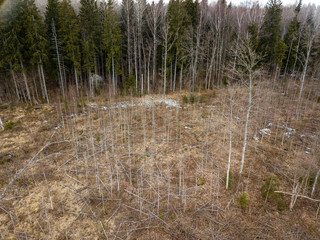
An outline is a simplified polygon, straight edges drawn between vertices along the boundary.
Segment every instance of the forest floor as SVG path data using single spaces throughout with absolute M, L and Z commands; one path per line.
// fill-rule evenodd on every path
M 320 200 L 320 179 L 314 184 L 320 165 L 320 104 L 316 101 L 320 86 L 310 83 L 306 86 L 301 107 L 297 110 L 298 85 L 288 83 L 274 90 L 265 81 L 255 85 L 248 132 L 248 140 L 243 173 L 239 175 L 248 97 L 247 89 L 241 86 L 198 92 L 192 96 L 188 93 L 134 97 L 107 98 L 103 96 L 75 101 L 56 102 L 49 105 L 26 106 L 0 105 L 0 116 L 6 129 L 0 132 L 0 195 L 9 186 L 0 204 L 0 239 L 309 239 L 320 239 L 319 210 Z M 230 188 L 226 189 L 226 179 L 230 142 L 230 124 L 232 138 Z M 233 98 L 232 119 L 231 114 L 231 94 Z M 313 185 L 316 190 L 311 198 Z M 280 190 L 289 194 L 276 193 Z M 9 180 L 17 176 L 11 184 Z

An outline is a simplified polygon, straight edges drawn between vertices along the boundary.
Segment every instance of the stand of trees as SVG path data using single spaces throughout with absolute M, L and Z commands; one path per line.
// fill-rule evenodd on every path
M 80 0 L 78 8 L 74 9 L 70 0 L 49 0 L 46 9 L 38 9 L 34 0 L 12 0 L 4 3 L 0 11 L 0 73 L 1 77 L 0 88 L 0 97 L 2 101 L 22 101 L 31 104 L 37 102 L 50 102 L 50 93 L 57 88 L 64 99 L 70 88 L 75 87 L 77 95 L 86 94 L 93 96 L 97 91 L 97 79 L 100 75 L 113 95 L 120 91 L 145 93 L 156 92 L 164 93 L 178 91 L 184 88 L 193 90 L 228 84 L 229 67 L 238 68 L 238 58 L 243 56 L 243 42 L 247 42 L 252 50 L 262 58 L 259 64 L 271 77 L 275 84 L 281 76 L 301 76 L 302 88 L 305 76 L 318 77 L 320 68 L 319 53 L 319 11 L 311 6 L 303 6 L 300 0 L 297 6 L 282 6 L 281 0 L 270 0 L 264 9 L 255 3 L 248 5 L 235 6 L 223 0 L 210 4 L 205 0 L 200 2 L 191 0 L 172 0 L 166 5 L 163 1 L 148 3 L 144 0 L 123 0 L 119 6 L 114 1 Z

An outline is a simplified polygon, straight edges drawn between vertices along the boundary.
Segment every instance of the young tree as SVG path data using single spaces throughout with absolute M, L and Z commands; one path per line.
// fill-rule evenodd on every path
M 303 61 L 304 59 L 303 65 L 303 69 L 301 74 L 300 87 L 298 99 L 297 109 L 296 111 L 298 116 L 300 113 L 301 101 L 304 85 L 310 59 L 311 53 L 314 43 L 315 39 L 319 36 L 320 24 L 320 19 L 318 15 L 317 18 L 313 16 L 313 12 L 311 12 L 306 20 L 303 27 L 305 35 L 306 40 L 305 44 L 304 42 L 306 48 L 306 52 L 303 56 Z
M 251 44 L 249 39 L 244 39 L 238 46 L 237 53 L 237 57 L 236 68 L 232 68 L 231 72 L 234 75 L 241 80 L 241 81 L 248 89 L 248 102 L 246 115 L 245 126 L 244 132 L 242 153 L 241 160 L 241 164 L 239 173 L 241 174 L 243 170 L 245 159 L 245 155 L 247 143 L 248 128 L 249 124 L 250 115 L 252 104 L 252 96 L 253 84 L 258 68 L 257 68 L 260 61 L 260 57 L 253 48 Z

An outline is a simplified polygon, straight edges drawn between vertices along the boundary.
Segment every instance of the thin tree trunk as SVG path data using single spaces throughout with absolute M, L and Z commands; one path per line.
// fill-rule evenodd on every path
M 25 85 L 28 99 L 31 103 L 31 97 L 30 92 L 27 81 L 27 77 L 24 70 L 24 66 L 21 59 L 20 60 L 21 70 L 22 72 Z
M 228 189 L 229 185 L 229 180 L 231 164 L 232 145 L 232 128 L 233 112 L 233 93 L 231 93 L 231 101 L 230 114 L 230 118 L 229 135 L 229 148 L 228 165 L 227 169 L 226 184 L 226 189 Z
M 52 28 L 53 34 L 55 45 L 57 57 L 58 65 L 60 80 L 60 85 L 62 93 L 63 98 L 65 98 L 64 87 L 64 82 L 62 72 L 61 64 L 60 60 L 60 56 L 58 47 L 58 43 L 56 31 L 54 21 L 52 18 Z
M 177 69 L 177 55 L 175 59 L 174 75 L 173 88 L 173 92 L 175 92 L 176 85 L 176 81 Z
M 239 174 L 241 174 L 242 173 L 245 159 L 245 154 L 247 142 L 248 126 L 249 122 L 250 112 L 252 104 L 252 74 L 250 70 L 249 75 L 249 94 L 248 105 L 246 117 L 245 128 L 244 137 L 242 153 L 241 162 L 240 170 Z
M 297 110 L 297 114 L 299 114 L 301 105 L 301 101 L 304 85 L 306 75 L 307 71 L 307 70 L 309 59 L 311 52 L 313 41 L 313 37 L 311 37 L 308 43 L 307 54 L 305 61 L 304 67 L 303 69 L 301 81 L 299 94 L 298 101 Z
M 112 82 L 113 94 L 117 93 L 116 92 L 115 79 L 115 72 L 114 61 L 114 57 L 112 57 Z
M 183 70 L 183 62 L 181 65 L 180 76 L 180 81 L 179 79 L 180 84 L 180 88 L 179 90 L 181 93 L 182 89 L 182 84 Z
M 47 90 L 45 78 L 44 72 L 43 70 L 42 59 L 40 56 L 40 68 L 42 83 L 44 92 L 45 98 L 48 104 L 50 103 Z
M 20 101 L 21 100 L 18 88 L 15 74 L 13 70 L 11 70 L 12 77 L 14 82 L 16 93 L 19 100 Z M 12 65 L 11 62 L 10 65 Z

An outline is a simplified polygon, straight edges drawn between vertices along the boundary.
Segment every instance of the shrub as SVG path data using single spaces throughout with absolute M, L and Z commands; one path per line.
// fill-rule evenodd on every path
M 286 203 L 276 191 L 279 189 L 280 183 L 273 175 L 265 180 L 265 182 L 261 189 L 263 197 L 267 200 L 267 201 L 272 202 L 277 204 L 277 208 L 280 212 L 281 211 L 285 210 L 286 206 Z
M 217 91 L 213 90 L 212 95 L 215 99 L 216 96 L 216 92 Z
M 126 90 L 134 90 L 135 88 L 135 77 L 134 75 L 130 73 L 128 79 L 125 83 L 125 86 Z
M 14 126 L 14 122 L 10 121 L 5 124 L 4 125 L 4 130 L 11 130 L 13 127 Z
M 8 156 L 3 156 L 0 163 L 3 164 L 10 162 L 10 158 L 6 157 Z
M 204 103 L 206 100 L 206 95 L 205 94 L 201 94 L 199 99 L 199 103 Z
M 280 185 L 279 181 L 273 176 L 271 176 L 266 179 L 264 184 L 261 189 L 263 197 L 268 200 L 272 201 L 276 201 L 277 200 L 279 196 L 278 196 L 279 194 L 274 191 L 277 191 Z
M 246 209 L 248 206 L 250 202 L 250 200 L 249 195 L 244 192 L 237 200 L 240 205 L 240 206 L 242 209 Z
M 196 102 L 196 97 L 192 94 L 191 96 L 190 94 L 189 102 L 192 104 Z
M 281 211 L 285 210 L 286 206 L 286 202 L 283 200 L 279 198 L 277 201 L 278 205 L 278 210 Z
M 199 186 L 204 185 L 205 182 L 203 178 L 199 177 L 198 176 L 197 182 L 197 186 Z
M 223 86 L 228 86 L 229 82 L 228 81 L 228 77 L 227 76 L 223 76 L 222 81 Z
M 183 95 L 182 99 L 183 103 L 187 104 L 188 102 L 188 97 L 185 95 Z

